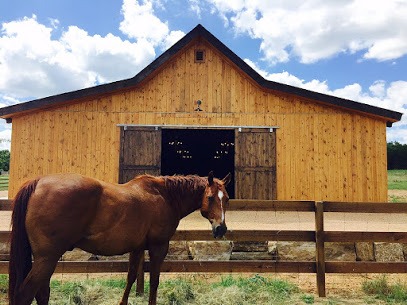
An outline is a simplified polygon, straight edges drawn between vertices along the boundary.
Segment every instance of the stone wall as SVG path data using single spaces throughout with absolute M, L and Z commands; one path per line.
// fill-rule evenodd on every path
M 215 241 L 211 242 L 195 241 L 188 242 L 183 241 L 179 242 L 171 242 L 167 259 L 174 260 L 269 260 L 296 261 L 315 261 L 315 243 L 311 242 L 244 242 L 234 243 L 230 241 Z M 389 262 L 396 262 L 407 261 L 407 244 L 378 242 L 373 243 L 363 242 L 358 243 L 325 243 L 325 257 L 326 261 L 366 261 Z M 110 260 L 128 260 L 128 255 L 108 257 L 106 256 L 95 256 L 79 249 L 75 249 L 65 253 L 60 260 L 67 261 Z M 9 246 L 5 243 L 0 243 L 0 260 L 8 260 Z

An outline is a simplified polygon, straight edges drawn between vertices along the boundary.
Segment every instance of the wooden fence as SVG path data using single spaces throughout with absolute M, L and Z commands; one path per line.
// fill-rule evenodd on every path
M 316 273 L 318 295 L 322 297 L 326 296 L 325 285 L 326 273 L 407 273 L 407 262 L 329 261 L 325 261 L 325 242 L 384 242 L 407 243 L 407 232 L 324 231 L 324 216 L 326 212 L 365 213 L 407 213 L 407 203 L 367 203 L 335 202 L 291 201 L 243 200 L 231 200 L 229 210 L 238 211 L 288 211 L 309 212 L 315 214 L 315 230 L 300 231 L 288 230 L 257 230 L 253 229 L 241 230 L 229 230 L 226 235 L 229 241 L 288 241 L 315 242 L 316 248 L 316 261 L 249 260 L 217 261 L 166 260 L 162 267 L 162 272 L 168 272 L 231 273 L 235 272 L 244 273 Z M 128 261 L 60 261 L 55 272 L 60 273 L 102 273 L 127 272 Z M 177 230 L 172 240 L 203 241 L 214 241 L 210 231 L 196 230 Z M 10 231 L 0 231 L 0 242 L 8 242 Z M 3 260 L 0 264 L 0 274 L 8 273 L 8 262 Z M 7 201 L 0 201 L 0 210 L 11 210 L 11 204 Z M 138 291 L 142 291 L 144 283 L 144 274 L 142 274 L 138 286 Z M 145 261 L 143 265 L 144 272 L 149 272 L 149 262 Z

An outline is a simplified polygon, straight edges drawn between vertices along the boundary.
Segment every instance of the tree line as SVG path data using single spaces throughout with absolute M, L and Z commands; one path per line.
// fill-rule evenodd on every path
M 401 144 L 398 142 L 391 142 L 387 143 L 387 157 L 388 169 L 407 169 L 407 144 Z
M 0 171 L 9 171 L 10 157 L 10 151 L 8 150 L 0 150 Z

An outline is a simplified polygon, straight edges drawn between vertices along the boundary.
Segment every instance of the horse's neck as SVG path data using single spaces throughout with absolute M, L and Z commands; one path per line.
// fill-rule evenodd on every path
M 175 177 L 168 177 L 166 184 L 169 197 L 172 206 L 177 209 L 177 213 L 181 219 L 200 208 L 201 208 L 202 204 L 202 200 L 204 193 L 206 185 L 206 179 L 198 176 L 188 177 L 183 178 Z
M 180 218 L 181 219 L 185 217 L 195 211 L 201 208 L 202 204 L 202 198 L 204 193 L 205 187 L 203 187 L 195 192 L 191 197 L 186 197 L 185 199 L 178 201 L 178 206 Z

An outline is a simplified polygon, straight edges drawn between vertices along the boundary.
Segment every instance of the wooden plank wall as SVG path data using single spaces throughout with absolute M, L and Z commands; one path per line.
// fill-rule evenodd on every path
M 142 128 L 129 127 L 121 129 L 120 161 L 119 168 L 119 183 L 125 183 L 132 179 L 136 176 L 141 174 L 160 175 L 161 163 L 161 130 L 156 130 L 153 128 Z
M 292 96 L 263 90 L 214 49 L 202 42 L 197 42 L 182 50 L 164 67 L 145 83 L 131 90 L 76 103 L 66 106 L 50 109 L 13 118 L 12 154 L 9 197 L 13 197 L 22 181 L 42 174 L 60 172 L 76 172 L 112 182 L 118 182 L 120 130 L 117 124 L 227 125 L 246 126 L 260 125 L 279 126 L 277 133 L 277 200 L 291 200 L 387 201 L 386 140 L 386 123 L 378 119 L 326 106 Z M 204 63 L 194 63 L 194 53 L 195 49 L 205 49 L 206 55 Z M 202 112 L 194 112 L 198 98 L 202 103 Z
M 248 129 L 243 128 L 239 131 L 235 131 L 235 179 L 236 191 L 235 198 L 240 199 L 276 199 L 277 195 L 276 188 L 276 178 L 275 174 L 276 166 L 276 142 L 275 131 L 271 133 L 269 129 Z

